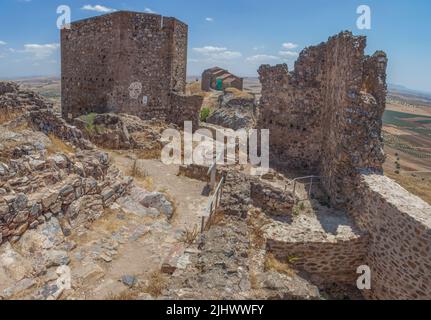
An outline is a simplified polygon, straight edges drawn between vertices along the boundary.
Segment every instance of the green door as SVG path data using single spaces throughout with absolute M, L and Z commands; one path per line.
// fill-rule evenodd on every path
M 223 81 L 221 79 L 217 79 L 216 86 L 216 90 L 222 91 L 221 90 L 223 89 Z

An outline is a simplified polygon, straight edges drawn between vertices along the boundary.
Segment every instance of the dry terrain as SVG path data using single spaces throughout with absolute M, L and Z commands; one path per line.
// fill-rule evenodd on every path
M 431 100 L 421 96 L 395 91 L 389 91 L 388 101 L 384 118 L 384 126 L 385 150 L 387 154 L 387 160 L 384 166 L 385 174 L 399 183 L 409 191 L 419 196 L 431 204 Z M 56 108 L 60 108 L 60 80 L 56 78 L 30 78 L 17 81 L 24 87 L 35 91 L 52 101 Z M 187 92 L 193 94 L 199 94 L 205 97 L 203 107 L 209 109 L 211 113 L 218 107 L 219 92 L 205 93 L 200 90 L 199 77 L 189 77 Z M 260 99 L 261 85 L 258 78 L 249 77 L 244 79 L 244 91 L 256 97 L 256 103 Z

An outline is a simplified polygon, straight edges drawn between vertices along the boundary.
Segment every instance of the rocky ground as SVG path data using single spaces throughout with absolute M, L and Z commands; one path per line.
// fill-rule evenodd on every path
M 238 90 L 228 89 L 218 98 L 218 106 L 212 112 L 205 122 L 234 130 L 252 128 L 254 124 L 255 115 L 256 109 L 255 98 L 253 95 L 242 92 Z
M 245 168 L 234 166 L 225 168 L 218 174 L 226 177 L 220 208 L 207 225 L 204 233 L 200 234 L 201 216 L 208 204 L 207 168 L 199 169 L 197 174 L 181 174 L 178 166 L 167 166 L 154 158 L 153 147 L 158 148 L 160 130 L 167 125 L 145 122 L 127 115 L 93 115 L 89 118 L 74 119 L 77 126 L 72 126 L 63 121 L 43 98 L 9 83 L 0 83 L 0 99 L 3 116 L 0 125 L 0 299 L 117 299 L 321 299 L 337 297 L 358 298 L 357 293 L 342 286 L 317 285 L 290 261 L 279 259 L 268 250 L 267 243 L 275 235 L 282 238 L 293 230 L 305 238 L 309 227 L 323 238 L 350 235 L 343 217 L 336 221 L 319 218 L 313 210 L 324 212 L 315 206 L 309 208 L 311 213 L 300 212 L 298 217 L 292 215 L 294 203 L 290 191 L 290 178 L 272 171 L 261 178 L 251 177 Z M 346 228 L 326 230 L 332 226 L 343 224 Z M 113 150 L 121 145 L 123 150 Z

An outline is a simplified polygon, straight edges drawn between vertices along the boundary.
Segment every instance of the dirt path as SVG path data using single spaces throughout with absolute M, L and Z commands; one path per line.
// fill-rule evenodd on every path
M 95 252 L 97 264 L 103 269 L 104 275 L 103 279 L 91 280 L 80 288 L 76 295 L 77 298 L 95 299 L 105 299 L 109 297 L 118 297 L 129 291 L 121 280 L 125 276 L 134 276 L 141 289 L 148 285 L 152 274 L 160 269 L 162 263 L 172 250 L 180 243 L 185 230 L 193 230 L 194 226 L 200 228 L 200 213 L 207 204 L 208 197 L 202 195 L 205 183 L 176 175 L 178 171 L 178 166 L 167 166 L 156 160 L 139 160 L 139 165 L 145 172 L 145 179 L 136 179 L 134 184 L 148 189 L 150 183 L 152 191 L 159 191 L 167 194 L 175 202 L 176 210 L 173 218 L 169 222 L 162 216 L 155 217 L 143 216 L 137 213 L 115 210 L 94 223 L 90 231 L 86 231 L 86 237 L 79 240 L 80 256 L 88 257 Z M 126 155 L 110 152 L 112 158 L 116 166 L 125 174 L 129 173 L 134 161 Z M 102 261 L 99 251 L 105 248 L 111 249 L 114 253 L 111 261 Z M 81 268 L 82 262 L 72 258 L 72 267 Z
M 138 163 L 139 168 L 143 169 L 147 179 L 151 180 L 153 190 L 165 193 L 171 197 L 174 201 L 176 206 L 176 212 L 171 222 L 173 226 L 181 228 L 187 228 L 191 229 L 196 225 L 200 225 L 200 215 L 207 204 L 208 198 L 202 194 L 206 184 L 203 182 L 176 175 L 179 169 L 178 165 L 166 165 L 158 160 L 139 160 Z M 126 156 L 121 155 L 117 153 L 110 153 L 116 166 L 126 174 L 130 167 L 133 166 L 133 160 Z M 144 187 L 148 186 L 137 178 L 135 183 Z

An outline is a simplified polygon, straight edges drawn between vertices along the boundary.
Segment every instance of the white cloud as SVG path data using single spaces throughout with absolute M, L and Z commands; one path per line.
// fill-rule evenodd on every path
M 48 57 L 54 53 L 59 48 L 59 44 L 55 43 L 51 43 L 53 44 L 25 44 L 24 46 L 24 50 L 21 52 L 33 54 L 36 59 L 43 59 Z
M 262 54 L 258 54 L 260 55 L 249 56 L 251 57 L 246 58 L 246 61 L 254 63 L 261 63 L 273 61 L 280 60 L 280 58 L 276 56 L 272 55 Z
M 279 51 L 279 55 L 282 57 L 287 58 L 291 58 L 298 57 L 299 54 L 297 52 L 291 51 Z
M 7 43 L 3 41 L 0 40 L 0 45 L 6 45 Z
M 214 19 L 211 17 L 207 17 L 204 19 L 208 22 L 214 22 Z
M 294 49 L 298 47 L 298 45 L 290 42 L 286 42 L 288 43 L 284 43 L 283 42 L 282 47 L 285 49 L 289 50 Z
M 208 59 L 213 60 L 230 60 L 242 57 L 242 56 L 241 52 L 228 50 L 226 47 L 204 46 L 205 47 L 197 48 L 193 48 L 194 51 L 204 56 Z
M 240 52 L 234 51 L 227 51 L 229 50 L 218 53 L 212 54 L 211 57 L 212 59 L 219 60 L 229 60 L 242 57 L 242 55 Z
M 253 51 L 257 51 L 262 50 L 266 47 L 262 45 L 261 46 L 257 46 L 253 47 Z
M 206 47 L 197 48 L 193 48 L 193 50 L 199 53 L 205 54 L 209 54 L 213 53 L 222 52 L 227 50 L 227 48 L 223 47 L 205 46 Z
M 157 14 L 157 12 L 152 10 L 153 9 L 147 8 L 145 8 L 144 11 L 145 13 L 156 14 Z
M 85 5 L 80 9 L 90 11 L 94 11 L 98 12 L 107 13 L 116 11 L 115 9 L 107 7 L 100 5 Z

